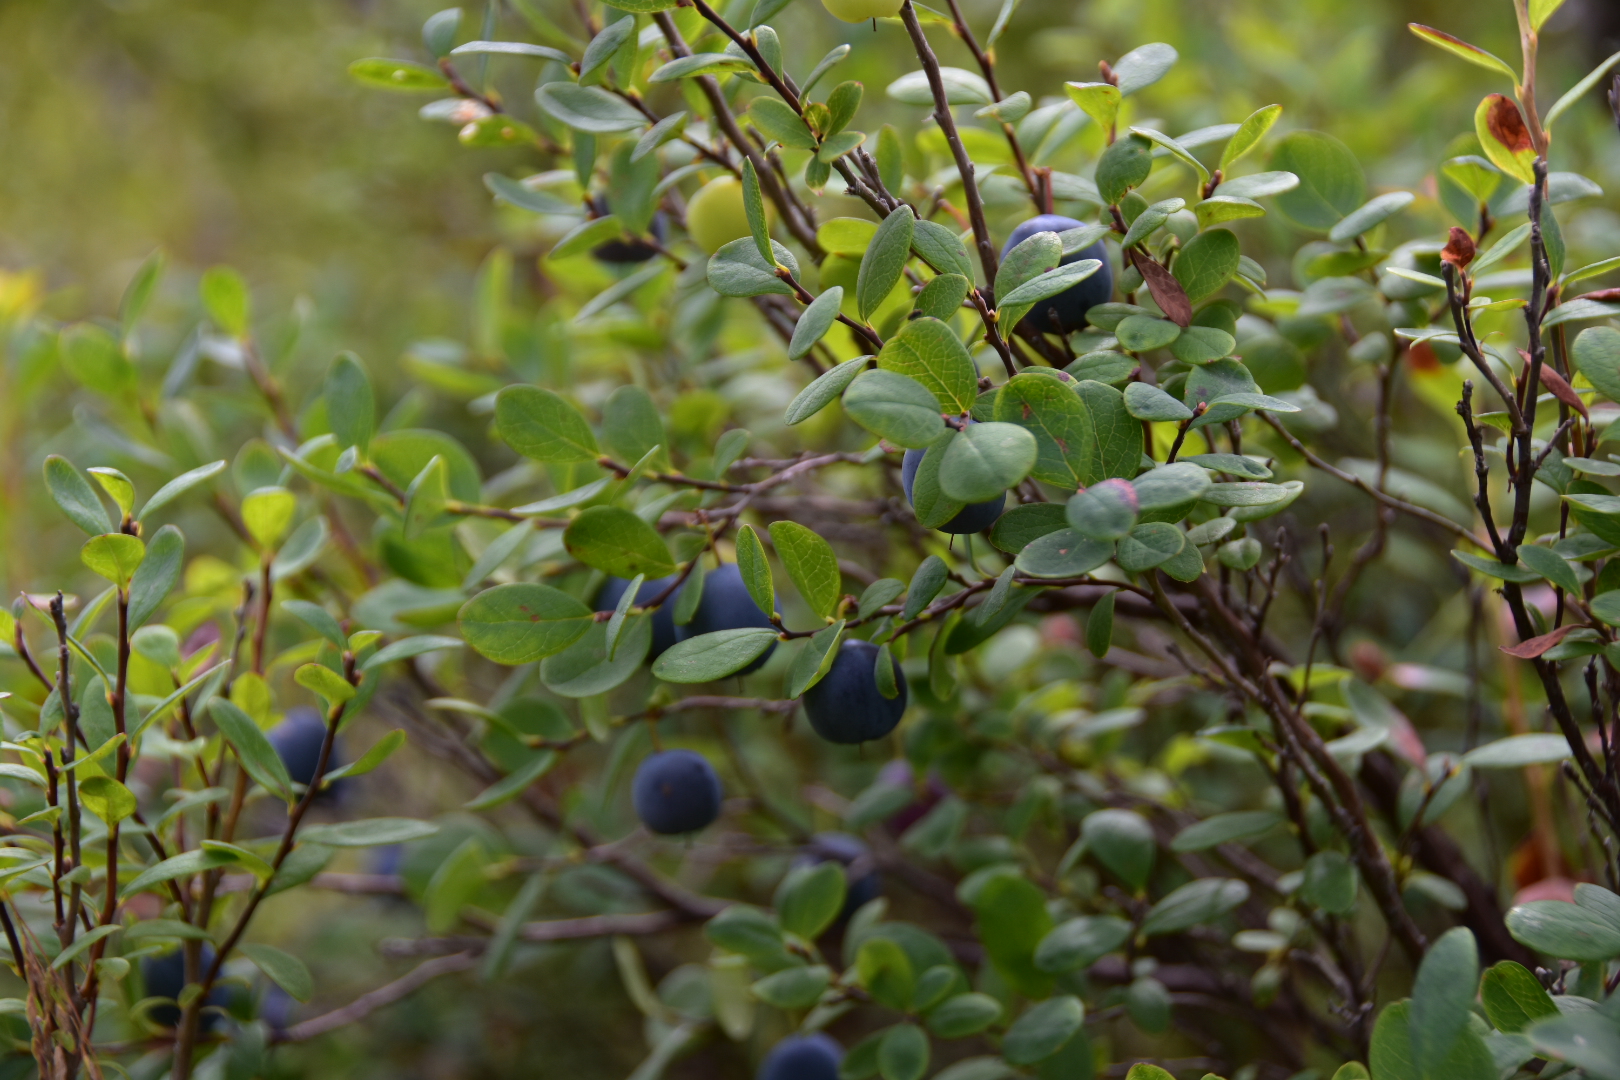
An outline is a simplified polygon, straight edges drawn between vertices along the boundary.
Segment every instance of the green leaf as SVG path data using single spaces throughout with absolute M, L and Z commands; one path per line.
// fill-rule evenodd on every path
M 1092 812 L 1082 822 L 1081 835 L 1089 852 L 1133 890 L 1140 889 L 1145 883 L 1154 861 L 1155 843 L 1151 827 L 1141 816 L 1129 811 L 1108 809 Z
M 1240 811 L 1218 814 L 1182 829 L 1171 842 L 1171 850 L 1179 852 L 1201 851 L 1226 843 L 1253 838 L 1269 831 L 1284 820 L 1274 811 Z
M 1284 136 L 1278 143 L 1272 157 L 1273 167 L 1297 176 L 1298 186 L 1278 193 L 1277 205 L 1284 214 L 1302 227 L 1324 232 L 1330 230 L 1365 201 L 1366 183 L 1360 164 L 1342 143 L 1328 135 L 1309 131 L 1297 131 Z M 1217 193 L 1256 197 L 1246 190 L 1226 190 L 1224 183 Z
M 855 969 L 860 982 L 877 1002 L 896 1009 L 906 1009 L 914 997 L 915 979 L 913 966 L 905 950 L 895 941 L 881 937 L 873 937 L 862 943 L 856 957 Z
M 127 588 L 133 575 L 141 564 L 145 556 L 145 547 L 139 538 L 127 534 L 110 533 L 93 537 L 81 547 L 80 557 L 84 565 L 100 576 L 114 583 L 121 591 Z
M 311 602 L 297 599 L 282 602 L 281 607 L 325 638 L 340 650 L 347 649 L 347 642 L 339 622 L 326 608 Z
M 250 299 L 246 283 L 234 269 L 224 266 L 215 266 L 204 272 L 199 283 L 199 291 L 204 305 L 214 323 L 223 331 L 238 338 L 247 335 L 251 314 Z
M 1236 341 L 1232 334 L 1220 328 L 1194 325 L 1184 329 L 1171 348 L 1172 356 L 1184 363 L 1195 365 L 1207 364 L 1231 355 L 1236 346 Z
M 574 518 L 564 531 L 563 542 L 569 554 L 586 565 L 611 575 L 628 579 L 643 573 L 649 578 L 666 576 L 676 569 L 665 542 L 655 529 L 635 513 L 618 506 L 596 506 L 585 509 Z
M 936 1036 L 947 1039 L 965 1038 L 983 1031 L 999 1019 L 1002 1012 L 1002 1005 L 994 998 L 982 993 L 964 993 L 950 997 L 927 1012 L 927 1028 Z
M 404 91 L 442 91 L 450 89 L 448 81 L 437 69 L 413 62 L 383 58 L 367 58 L 353 61 L 348 68 L 349 75 L 358 82 L 376 88 Z
M 921 1080 L 927 1070 L 930 1058 L 930 1047 L 927 1035 L 918 1026 L 908 1023 L 902 1023 L 890 1028 L 884 1035 L 878 1049 L 877 1057 L 882 1080 Z
M 1122 98 L 1119 88 L 1112 83 L 1100 82 L 1065 82 L 1064 87 L 1070 99 L 1103 130 L 1111 129 L 1117 120 Z
M 843 394 L 843 408 L 856 423 L 891 443 L 907 448 L 926 448 L 940 438 L 946 430 L 935 394 L 918 380 L 893 371 L 881 370 L 866 370 L 858 373 Z
M 1573 752 L 1562 734 L 1526 734 L 1507 737 L 1481 746 L 1463 755 L 1462 762 L 1474 768 L 1513 768 L 1532 765 L 1553 763 L 1571 758 Z
M 816 414 L 841 395 L 849 385 L 865 368 L 868 357 L 861 357 L 839 364 L 825 371 L 794 397 L 783 417 L 788 426 L 798 424 Z M 801 316 L 801 325 L 807 315 L 808 311 Z
M 790 669 L 785 693 L 790 698 L 798 698 L 824 678 L 830 669 L 837 655 L 845 626 L 844 620 L 840 620 L 816 632 L 804 645 L 796 656 Z
M 967 278 L 957 274 L 946 273 L 938 276 L 929 281 L 919 293 L 914 302 L 914 309 L 922 316 L 947 321 L 960 310 L 966 297 L 972 288 L 972 282 Z
M 750 236 L 723 244 L 708 261 L 706 271 L 708 283 L 720 296 L 751 297 L 768 294 L 794 296 L 794 289 L 777 274 L 776 266 L 784 267 L 796 280 L 798 276 L 798 262 L 787 248 L 772 240 L 771 247 L 775 257 L 774 265 L 764 260 Z
M 962 241 L 956 232 L 936 222 L 925 220 L 917 220 L 914 225 L 913 246 L 916 252 L 931 266 L 941 273 L 957 274 L 972 280 L 974 276 L 974 266 Z M 883 145 L 880 138 L 879 152 L 881 156 Z M 885 126 L 885 131 L 893 130 Z
M 827 541 L 807 527 L 788 520 L 771 523 L 769 529 L 778 557 L 801 595 L 814 613 L 823 617 L 831 616 L 842 593 L 842 581 L 836 556 Z
M 1357 879 L 1353 864 L 1344 854 L 1330 849 L 1317 852 L 1306 861 L 1300 895 L 1305 901 L 1335 915 L 1347 915 L 1353 910 L 1357 893 Z
M 1088 651 L 1096 658 L 1101 659 L 1106 656 L 1112 644 L 1112 634 L 1114 618 L 1114 612 L 1118 590 L 1110 590 L 1094 605 L 1087 619 L 1085 630 L 1085 640 Z
M 320 663 L 310 663 L 300 666 L 294 673 L 295 682 L 325 699 L 329 706 L 335 706 L 353 698 L 357 692 L 357 688 L 336 671 Z
M 744 158 L 742 172 L 742 200 L 752 240 L 764 263 L 773 267 L 776 265 L 765 212 L 765 208 L 757 174 L 750 159 Z
M 1541 579 L 1541 575 L 1531 570 L 1514 565 L 1503 564 L 1494 559 L 1483 557 L 1459 550 L 1451 552 L 1452 557 L 1473 569 L 1490 577 L 1502 580 L 1523 584 L 1535 583 Z
M 994 103 L 995 99 L 983 77 L 975 73 L 953 67 L 940 67 L 939 72 L 948 104 L 981 106 Z M 926 73 L 922 71 L 914 71 L 900 77 L 886 88 L 886 95 L 905 104 L 932 107 L 935 103 Z
M 1195 209 L 1200 229 L 1206 229 L 1229 221 L 1263 217 L 1266 212 L 1264 207 L 1251 199 L 1235 196 L 1213 196 L 1199 203 Z
M 598 87 L 581 86 L 571 82 L 550 82 L 535 89 L 535 101 L 541 109 L 559 122 L 577 131 L 594 134 L 614 133 L 640 127 L 648 123 L 645 117 L 629 103 Z
M 1018 555 L 1015 564 L 1019 571 L 1034 577 L 1051 578 L 1069 578 L 1087 574 L 1108 562 L 1113 557 L 1115 545 L 1109 541 L 1087 539 L 1071 528 L 1061 528 L 1040 536 L 1026 544 Z
M 1094 442 L 1086 448 L 1086 472 L 1081 477 L 1081 483 L 1088 485 L 1106 478 L 1116 477 L 1128 479 L 1136 475 L 1142 458 L 1143 436 L 1141 424 L 1131 416 L 1125 406 L 1122 392 L 1095 380 L 1081 380 L 1076 387 L 1076 391 L 1092 417 Z
M 785 146 L 800 149 L 814 150 L 817 145 L 815 137 L 799 116 L 784 102 L 773 96 L 761 96 L 753 99 L 748 109 L 748 118 L 767 138 L 781 143 Z
M 358 358 L 351 351 L 339 354 L 329 370 L 325 387 L 328 421 L 340 447 L 356 446 L 364 453 L 375 430 L 375 401 L 369 378 Z
M 1418 23 L 1409 23 L 1408 27 L 1417 37 L 1475 65 L 1505 76 L 1514 86 L 1518 85 L 1518 76 L 1506 62 L 1489 52 L 1444 32 Z M 1547 0 L 1537 0 L 1539 4 Z
M 595 438 L 585 420 L 573 406 L 553 392 L 537 387 L 516 385 L 507 387 L 497 395 L 495 405 L 496 425 L 501 438 L 518 453 L 539 461 L 563 464 L 594 461 L 599 453 Z
M 363 673 L 392 663 L 437 651 L 462 647 L 464 643 L 459 639 L 434 635 L 418 635 L 393 642 L 379 650 L 361 664 L 359 670 Z
M 383 846 L 408 843 L 435 835 L 440 827 L 433 822 L 394 817 L 383 817 L 304 827 L 299 834 L 299 840 L 305 843 L 318 844 L 328 847 L 353 848 Z
M 1013 1065 L 1028 1065 L 1047 1059 L 1063 1048 L 1083 1027 L 1085 1015 L 1084 1007 L 1078 996 L 1064 995 L 1038 1003 L 1025 1012 L 1008 1030 L 1002 1041 L 1002 1055 Z
M 294 956 L 272 946 L 259 943 L 245 943 L 238 946 L 239 950 L 278 986 L 299 1002 L 307 1002 L 313 994 L 314 988 L 312 977 L 304 964 Z
M 97 483 L 119 508 L 120 512 L 126 516 L 132 514 L 135 497 L 135 489 L 128 477 L 117 469 L 102 467 L 93 467 L 87 470 L 96 479 Z
M 1126 482 L 1110 479 L 1070 498 L 1065 511 L 1066 520 L 1076 533 L 1089 540 L 1114 541 L 1127 536 L 1136 524 L 1138 503 L 1134 489 Z
M 1572 354 L 1576 368 L 1601 393 L 1612 401 L 1620 401 L 1620 331 L 1612 327 L 1588 327 L 1578 335 L 1573 345 Z M 67 509 L 59 496 L 57 503 Z M 53 486 L 53 495 L 57 492 Z
M 1121 321 L 1115 328 L 1115 333 L 1123 347 L 1133 352 L 1144 352 L 1168 346 L 1180 336 L 1181 328 L 1175 323 L 1169 320 L 1146 315 L 1131 315 Z
M 726 677 L 746 667 L 772 647 L 777 639 L 777 631 L 752 627 L 714 632 L 685 639 L 673 645 L 654 662 L 652 672 L 658 679 L 675 683 L 703 683 Z
M 590 85 L 602 81 L 597 76 L 604 71 L 608 63 L 623 44 L 636 33 L 636 21 L 632 16 L 609 22 L 589 41 L 580 62 L 578 79 L 581 85 Z
M 66 516 L 77 526 L 93 536 L 110 533 L 114 527 L 103 505 L 88 481 L 70 461 L 58 455 L 49 455 L 44 462 L 44 479 L 53 499 Z
M 282 487 L 264 487 L 252 492 L 243 499 L 241 506 L 242 521 L 250 536 L 263 550 L 274 550 L 290 528 L 297 509 L 297 501 L 293 493 Z
M 1041 998 L 1049 992 L 1052 978 L 1034 965 L 1034 951 L 1054 926 L 1047 908 L 1045 893 L 1033 883 L 1020 876 L 1007 874 L 992 878 L 974 896 L 971 904 L 976 914 L 980 940 L 991 962 L 1013 990 L 1030 997 Z
M 216 697 L 209 702 L 209 713 L 225 739 L 230 744 L 242 766 L 255 781 L 273 793 L 290 802 L 294 797 L 292 782 L 280 757 L 264 733 L 247 713 L 226 698 Z
M 1008 252 L 999 265 L 994 285 L 1000 303 L 1006 304 L 1005 296 L 1025 284 L 1057 268 L 1062 257 L 1062 242 L 1055 232 L 1039 232 L 1030 236 Z
M 1219 168 L 1222 173 L 1229 173 L 1232 165 L 1250 152 L 1273 126 L 1282 113 L 1282 106 L 1273 104 L 1256 111 L 1241 124 L 1238 131 L 1229 139 L 1220 159 Z
M 971 424 L 953 438 L 945 450 L 940 465 L 940 486 L 945 495 L 954 500 L 969 504 L 991 500 L 1021 482 L 1035 465 L 1038 454 L 1038 443 L 1031 432 L 1013 423 L 992 422 Z
M 137 809 L 137 798 L 126 786 L 110 776 L 90 776 L 79 781 L 78 794 L 82 804 L 104 822 L 110 825 L 131 816 Z
M 1529 0 L 1529 11 L 1531 30 L 1540 31 L 1553 14 L 1562 6 L 1564 0 Z
M 470 836 L 455 848 L 434 871 L 423 894 L 424 921 L 430 933 L 443 934 L 458 922 L 461 910 L 470 903 L 487 881 L 483 869 L 489 859 L 478 836 Z
M 948 579 L 949 569 L 943 560 L 931 554 L 919 565 L 906 589 L 906 601 L 901 614 L 901 621 L 909 621 L 917 617 L 937 596 Z
M 1506 915 L 1506 924 L 1514 939 L 1548 956 L 1584 962 L 1606 961 L 1620 955 L 1620 923 L 1585 907 L 1564 901 L 1547 900 L 1531 902 L 1514 907 Z
M 831 982 L 831 970 L 825 966 L 817 966 L 788 968 L 754 982 L 751 987 L 753 994 L 762 1001 L 777 1008 L 789 1010 L 803 1010 L 815 1005 Z
M 1517 552 L 1519 560 L 1532 570 L 1558 587 L 1569 593 L 1580 593 L 1580 583 L 1573 569 L 1568 562 L 1550 549 L 1533 545 L 1521 545 Z
M 1245 882 L 1235 879 L 1205 878 L 1187 883 L 1154 904 L 1142 922 L 1141 933 L 1148 937 L 1180 932 L 1200 924 L 1213 921 L 1242 904 L 1248 898 L 1250 890 Z
M 329 771 L 321 778 L 323 787 L 342 777 L 363 775 L 374 770 L 382 764 L 396 751 L 407 742 L 404 730 L 395 729 L 379 740 L 360 757 L 350 764 Z
M 1128 96 L 1158 82 L 1178 60 L 1178 52 L 1171 46 L 1164 43 L 1151 43 L 1134 49 L 1120 58 L 1113 66 L 1121 94 Z
M 774 905 L 782 928 L 812 942 L 835 921 L 844 904 L 847 885 L 842 865 L 835 861 L 827 861 L 808 866 L 797 867 L 789 871 L 776 891 Z
M 1241 256 L 1240 245 L 1234 233 L 1224 229 L 1212 229 L 1201 233 L 1185 246 L 1172 267 L 1172 272 L 1191 302 L 1195 303 L 1215 293 L 1237 273 Z
M 1126 410 L 1136 419 L 1153 422 L 1177 422 L 1192 418 L 1192 410 L 1156 386 L 1141 382 L 1134 382 L 1127 385 L 1124 396 Z
M 1087 968 L 1106 955 L 1119 949 L 1134 935 L 1134 927 L 1129 921 L 1113 916 L 1081 916 L 1068 920 L 1048 933 L 1034 952 L 1034 963 L 1041 971 L 1056 974 Z
M 156 492 L 152 496 L 141 509 L 136 519 L 144 520 L 151 514 L 192 488 L 210 479 L 221 472 L 226 468 L 226 461 L 220 460 L 191 470 L 168 482 Z
M 1004 311 L 1034 305 L 1040 301 L 1062 293 L 1094 275 L 1104 265 L 1099 260 L 1087 259 L 1058 266 L 1024 282 L 1004 295 L 998 296 L 998 303 Z
M 1548 110 L 1543 122 L 1544 129 L 1550 130 L 1559 117 L 1571 107 L 1585 97 L 1598 83 L 1620 60 L 1620 51 L 1609 57 L 1566 93 Z M 1555 9 L 1563 0 L 1533 0 L 1532 9 L 1539 5 L 1550 6 Z
M 174 525 L 165 525 L 154 534 L 129 582 L 127 625 L 130 631 L 137 630 L 149 620 L 180 580 L 184 561 L 184 536 Z
M 1454 1044 L 1468 1025 L 1470 1010 L 1479 980 L 1477 947 L 1472 933 L 1467 927 L 1455 927 L 1433 941 L 1417 972 L 1410 1003 L 1410 1038 L 1415 1062 L 1425 1075 L 1444 1075 L 1439 1071 L 1452 1052 Z
M 1117 205 L 1129 191 L 1146 180 L 1152 168 L 1152 143 L 1144 137 L 1133 134 L 1116 141 L 1105 150 L 1097 165 L 1095 179 L 1099 193 L 1108 205 Z
M 1527 1034 L 1539 1054 L 1579 1067 L 1582 1075 L 1593 1080 L 1620 1080 L 1620 1035 L 1615 1031 L 1611 1006 L 1606 1006 L 1604 1010 L 1546 1018 L 1534 1024 Z
M 936 412 L 963 414 L 970 413 L 978 396 L 978 375 L 968 351 L 950 328 L 938 319 L 919 318 L 908 322 L 886 343 L 878 355 L 879 369 L 911 377 L 931 392 L 939 404 Z
M 1560 1015 L 1558 1008 L 1539 980 L 1527 969 L 1516 962 L 1503 960 L 1490 967 L 1484 974 L 1480 987 L 1480 996 L 1486 1015 L 1498 1030 L 1509 1033 L 1522 1033 L 1537 1020 Z
M 461 607 L 457 617 L 464 638 L 477 652 L 494 662 L 509 665 L 530 663 L 560 652 L 582 636 L 594 621 L 594 615 L 587 606 L 569 595 L 551 587 L 532 583 L 512 583 L 497 586 L 478 594 Z
M 903 204 L 888 214 L 879 226 L 861 261 L 856 289 L 857 308 L 861 319 L 866 321 L 885 300 L 898 282 L 908 259 L 915 229 L 915 218 L 909 206 Z
M 1090 413 L 1069 384 L 1044 376 L 1026 373 L 1015 376 L 1004 385 L 996 397 L 995 418 L 998 422 L 1017 424 L 1031 433 L 1037 442 L 1037 457 L 1030 473 L 1036 480 L 1073 491 L 1089 473 L 1086 450 L 1096 442 Z
M 739 529 L 736 545 L 736 562 L 743 581 L 751 597 L 762 612 L 775 611 L 775 598 L 773 577 L 762 543 L 751 525 L 744 525 Z
M 1377 196 L 1348 215 L 1329 231 L 1329 241 L 1341 244 L 1346 243 L 1367 232 L 1413 203 L 1417 197 L 1410 192 L 1398 191 Z
M 53 959 L 50 966 L 52 970 L 59 970 L 71 963 L 96 943 L 124 929 L 121 924 L 112 924 L 99 926 L 87 932 L 62 949 Z
M 840 312 L 844 291 L 841 286 L 832 286 L 815 299 L 800 315 L 794 329 L 788 349 L 789 359 L 798 359 L 809 353 L 814 346 L 826 333 L 836 320 Z

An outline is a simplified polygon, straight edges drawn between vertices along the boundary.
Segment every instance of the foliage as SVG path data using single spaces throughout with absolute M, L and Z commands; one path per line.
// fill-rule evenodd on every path
M 553 11 L 527 0 L 474 26 L 456 8 L 431 15 L 412 54 L 353 58 L 348 74 L 364 88 L 434 96 L 419 111 L 495 166 L 482 177 L 506 236 L 478 269 L 468 346 L 424 342 L 398 372 L 342 351 L 313 379 L 292 374 L 244 275 L 219 265 L 196 278 L 197 325 L 183 337 L 152 304 L 171 269 L 155 254 L 132 276 L 116 316 L 53 321 L 24 274 L 2 279 L 10 427 L 44 423 L 44 401 L 70 384 L 94 443 L 46 447 L 35 472 L 60 517 L 7 535 L 20 596 L 0 618 L 7 673 L 0 919 L 15 961 L 14 1060 L 44 1075 L 264 1075 L 278 1068 L 272 1043 L 302 1043 L 371 1017 L 438 978 L 477 971 L 480 999 L 563 951 L 610 966 L 645 1026 L 634 1076 L 771 1074 L 842 1051 L 841 1078 L 1279 1075 L 1467 1080 L 1562 1068 L 1613 1079 L 1620 1059 L 1620 652 L 1620 467 L 1604 451 L 1620 400 L 1616 231 L 1580 205 L 1603 190 L 1562 158 L 1566 129 L 1615 136 L 1576 107 L 1611 81 L 1612 57 L 1559 100 L 1538 92 L 1538 35 L 1561 5 L 1518 0 L 1519 67 L 1446 31 L 1412 23 L 1413 39 L 1491 74 L 1493 92 L 1445 106 L 1458 123 L 1424 183 L 1374 184 L 1332 123 L 1296 124 L 1288 100 L 1215 115 L 1193 109 L 1178 49 L 1138 38 L 1056 93 L 1002 92 L 996 45 L 1026 15 L 1010 0 L 991 18 L 892 2 L 828 6 L 908 57 L 876 98 L 848 70 L 882 72 L 861 35 L 814 63 L 774 27 L 812 5 L 644 1 Z M 389 956 L 426 958 L 393 982 L 289 1024 L 289 1000 L 326 999 L 311 960 L 256 938 L 331 892 L 394 896 Z M 1032 315 L 1105 283 L 1074 333 Z M 43 539 L 76 550 L 82 567 L 42 581 Z M 1086 223 L 1000 243 L 1029 217 Z M 1506 873 L 1495 847 L 1527 833 Z M 1198 126 L 1153 118 L 1160 101 Z M 951 38 L 971 68 L 941 63 Z

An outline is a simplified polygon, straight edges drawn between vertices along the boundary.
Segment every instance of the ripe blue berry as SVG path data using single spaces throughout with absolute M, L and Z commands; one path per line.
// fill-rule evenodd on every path
M 678 749 L 654 753 L 643 761 L 636 774 L 632 788 L 633 802 L 638 818 L 653 832 L 668 835 L 691 833 L 705 828 L 718 817 L 723 797 L 721 784 L 713 768 L 703 756 L 691 750 Z

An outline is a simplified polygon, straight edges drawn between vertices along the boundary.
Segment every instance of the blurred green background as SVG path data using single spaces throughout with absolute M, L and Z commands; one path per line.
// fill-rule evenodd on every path
M 134 267 L 160 246 L 171 258 L 153 325 L 191 325 L 197 273 L 218 262 L 236 266 L 252 284 L 266 339 L 287 344 L 272 357 L 298 403 L 338 348 L 359 351 L 386 387 L 408 343 L 427 337 L 469 338 L 476 271 L 503 233 L 479 176 L 539 166 L 521 151 L 464 150 L 449 127 L 418 120 L 419 97 L 378 93 L 350 82 L 345 67 L 363 55 L 422 58 L 418 27 L 440 4 L 398 0 L 6 0 L 0 7 L 0 271 L 37 271 L 47 316 L 66 321 L 113 313 Z M 1138 116 L 1172 133 L 1239 118 L 1274 100 L 1286 106 L 1281 128 L 1320 127 L 1346 141 L 1366 165 L 1371 183 L 1433 193 L 1432 172 L 1456 137 L 1471 131 L 1474 105 L 1501 80 L 1422 45 L 1403 28 L 1408 19 L 1433 23 L 1513 60 L 1518 50 L 1509 0 L 1464 4 L 1438 0 L 1026 0 L 998 47 L 1003 91 L 1027 90 L 1038 99 L 1061 93 L 1061 81 L 1095 79 L 1097 62 L 1149 41 L 1170 41 L 1183 55 L 1172 75 L 1143 94 Z M 281 1075 L 623 1078 L 643 1056 L 638 1015 L 624 997 L 606 943 L 549 948 L 493 993 L 469 993 L 465 978 L 445 979 L 357 1028 L 278 1053 Z M 318 894 L 315 907 L 268 907 L 266 935 L 298 941 L 322 989 L 305 1016 L 351 999 L 400 970 L 375 952 L 379 937 L 419 933 L 417 916 L 401 904 Z M 915 133 L 921 112 L 885 100 L 880 89 L 914 66 L 901 28 L 837 24 L 812 0 L 798 0 L 774 20 L 799 72 L 841 40 L 857 46 L 839 76 L 866 82 L 867 130 L 886 120 Z M 39 457 L 76 424 L 72 393 L 50 396 L 52 413 L 7 421 L 0 521 L 8 551 L 0 583 L 38 587 L 73 553 L 32 550 L 28 530 Z M 1545 34 L 1542 100 L 1549 103 L 1620 43 L 1620 7 L 1611 0 L 1569 0 Z M 1620 191 L 1620 142 L 1596 93 L 1561 124 L 1552 162 Z M 1564 227 L 1574 244 L 1608 253 L 1620 248 L 1620 204 L 1610 197 L 1573 207 Z M 498 88 L 522 116 L 531 111 L 532 67 L 493 64 Z M 673 1077 L 711 1076 L 736 1049 L 720 1044 L 679 1065 Z M 501 4 L 496 37 L 532 39 L 518 10 Z M 181 342 L 155 333 L 140 347 L 161 366 Z M 995 17 L 997 2 L 970 0 L 964 6 L 981 32 Z M 935 28 L 943 62 L 969 67 L 968 54 Z M 649 962 L 659 967 L 682 941 L 648 942 Z M 547 284 L 520 259 L 518 282 L 543 292 Z M 545 9 L 572 33 L 578 28 L 565 4 Z M 401 794 L 376 787 L 366 797 L 384 803 Z M 1272 266 L 1274 284 L 1286 285 L 1286 262 Z

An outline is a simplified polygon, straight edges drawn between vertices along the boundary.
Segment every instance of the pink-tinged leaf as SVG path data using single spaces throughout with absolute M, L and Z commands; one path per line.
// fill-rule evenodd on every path
M 1515 646 L 1500 646 L 1501 651 L 1521 659 L 1533 659 L 1539 657 L 1560 643 L 1577 626 L 1570 624 L 1558 628 L 1546 634 L 1526 640 Z

